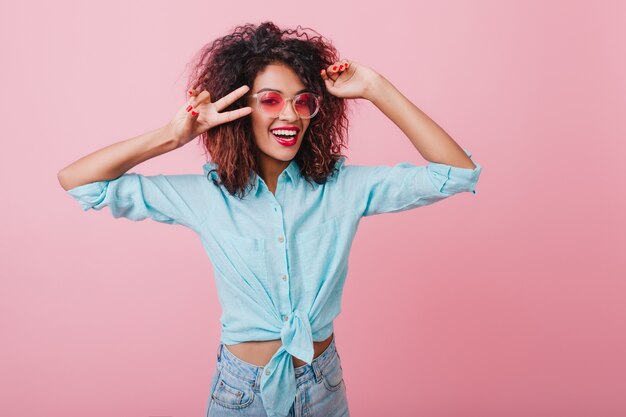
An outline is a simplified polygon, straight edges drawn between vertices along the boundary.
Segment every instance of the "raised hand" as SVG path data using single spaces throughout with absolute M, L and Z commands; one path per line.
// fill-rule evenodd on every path
M 182 146 L 201 134 L 218 125 L 232 121 L 236 119 L 252 113 L 252 107 L 246 107 L 222 113 L 219 112 L 230 105 L 249 91 L 249 87 L 245 85 L 240 87 L 216 101 L 212 104 L 210 94 L 206 89 L 199 93 L 195 90 L 189 90 L 190 98 L 186 104 L 179 109 L 174 118 L 169 122 L 168 126 L 180 146 Z
M 327 90 L 333 95 L 342 98 L 367 98 L 368 89 L 380 75 L 372 69 L 356 62 L 344 59 L 340 61 L 335 62 L 325 69 L 322 69 L 320 74 L 325 83 Z

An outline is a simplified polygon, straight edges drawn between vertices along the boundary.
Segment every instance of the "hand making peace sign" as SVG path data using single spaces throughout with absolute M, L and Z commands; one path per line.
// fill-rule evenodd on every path
M 206 89 L 199 93 L 193 89 L 189 91 L 190 98 L 186 104 L 181 107 L 173 119 L 169 122 L 169 126 L 179 146 L 183 146 L 194 138 L 215 126 L 232 121 L 236 119 L 252 113 L 252 107 L 246 107 L 222 113 L 220 112 L 248 92 L 249 88 L 246 84 L 235 90 L 216 101 L 212 103 L 210 94 Z

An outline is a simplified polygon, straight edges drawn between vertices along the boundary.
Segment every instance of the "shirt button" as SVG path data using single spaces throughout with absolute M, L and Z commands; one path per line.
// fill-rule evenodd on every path
M 286 177 L 286 173 L 283 173 L 282 176 L 285 177 Z
M 270 375 L 270 370 L 268 369 L 266 369 L 265 372 L 266 375 Z
M 283 318 L 284 321 L 288 321 L 288 316 L 286 315 L 284 315 Z
M 284 241 L 284 237 L 283 236 L 279 236 L 278 239 L 278 241 L 282 243 Z
M 287 275 L 283 275 L 282 278 L 283 281 L 287 281 Z

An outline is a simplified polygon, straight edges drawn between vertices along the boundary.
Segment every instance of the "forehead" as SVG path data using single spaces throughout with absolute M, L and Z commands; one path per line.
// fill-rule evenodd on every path
M 258 73 L 253 84 L 252 90 L 255 91 L 262 88 L 271 88 L 279 90 L 286 94 L 293 94 L 297 91 L 306 87 L 301 81 L 296 73 L 288 66 L 280 64 L 270 64 Z

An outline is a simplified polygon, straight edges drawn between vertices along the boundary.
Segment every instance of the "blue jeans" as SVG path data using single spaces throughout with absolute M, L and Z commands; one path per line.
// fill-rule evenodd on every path
M 296 382 L 296 399 L 289 412 L 289 417 L 350 417 L 340 358 L 335 345 L 334 335 L 331 343 L 310 365 L 306 364 L 295 368 Z M 224 417 L 235 416 L 266 417 L 260 390 L 260 383 L 263 366 L 257 366 L 241 360 L 220 343 L 217 355 L 217 366 L 212 378 L 209 399 L 206 410 L 206 417 Z

